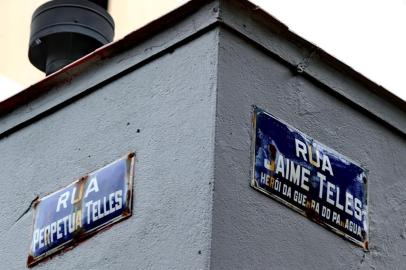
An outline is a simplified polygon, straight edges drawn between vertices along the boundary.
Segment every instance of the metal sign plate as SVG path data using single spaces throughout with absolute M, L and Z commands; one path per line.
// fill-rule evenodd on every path
M 253 139 L 253 171 L 251 187 L 264 193 L 323 226 L 361 246 L 366 250 L 368 249 L 368 228 L 367 183 L 366 171 L 359 165 L 271 115 L 255 106 L 253 121 L 254 134 Z
M 40 261 L 57 252 L 73 246 L 101 230 L 132 215 L 133 174 L 134 164 L 134 153 L 130 153 L 129 155 L 114 162 L 77 180 L 64 188 L 40 199 L 34 202 L 33 232 L 27 264 L 30 267 L 36 264 Z

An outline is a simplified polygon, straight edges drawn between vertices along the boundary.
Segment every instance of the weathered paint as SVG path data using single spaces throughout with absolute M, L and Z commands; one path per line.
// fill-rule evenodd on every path
M 0 211 L 0 257 L 2 269 L 19 270 L 26 268 L 27 254 L 32 232 L 32 212 L 28 213 L 15 223 L 36 195 L 44 196 L 68 184 L 77 177 L 111 162 L 133 149 L 137 154 L 134 188 L 135 193 L 133 216 L 109 229 L 90 238 L 71 250 L 39 264 L 33 268 L 70 270 L 77 269 L 99 270 L 116 269 L 205 269 L 209 267 L 210 253 L 211 209 L 213 182 L 214 128 L 217 50 L 215 50 L 218 36 L 216 30 L 204 34 L 171 52 L 141 66 L 132 72 L 59 109 L 11 135 L 0 140 L 0 154 L 0 164 L 2 189 L 7 190 L 0 197 L 0 203 L 9 205 Z M 92 74 L 84 73 L 68 84 L 59 87 L 60 99 L 89 81 L 102 81 L 106 77 L 97 70 L 88 70 Z M 121 69 L 122 57 L 109 59 L 109 66 L 102 67 L 114 72 Z M 57 100 L 43 98 L 44 107 Z M 40 105 L 31 107 L 33 115 Z M 135 58 L 128 58 L 130 51 L 125 59 L 130 62 Z M 139 56 L 133 51 L 135 57 Z
M 66 187 L 44 197 L 36 200 L 34 203 L 33 224 L 33 231 L 29 254 L 27 261 L 27 266 L 31 267 L 46 258 L 58 252 L 75 245 L 98 232 L 132 215 L 132 211 L 134 166 L 135 154 L 131 153 L 126 156 L 104 167 L 82 177 Z M 98 202 L 98 207 L 94 207 L 96 202 Z
M 346 238 L 368 250 L 368 220 L 367 173 L 360 165 L 314 139 L 261 109 L 255 106 L 253 112 L 252 174 L 251 183 L 252 187 L 282 203 L 319 224 Z
M 101 166 L 133 149 L 137 150 L 137 173 L 135 184 L 135 217 L 116 225 L 114 229 L 98 234 L 62 256 L 56 256 L 37 268 L 67 270 L 83 268 L 91 270 L 116 269 L 269 269 L 402 269 L 405 264 L 406 237 L 404 197 L 406 186 L 404 182 L 406 149 L 404 135 L 406 123 L 403 103 L 337 60 L 333 61 L 323 53 L 315 53 L 302 73 L 292 72 L 295 67 L 310 55 L 315 46 L 305 42 L 255 7 L 238 1 L 200 1 L 189 17 L 176 13 L 142 29 L 126 41 L 126 46 L 106 53 L 107 47 L 88 57 L 92 60 L 73 65 L 28 89 L 22 94 L 2 103 L 0 125 L 0 164 L 2 191 L 0 217 L 0 259 L 3 268 L 13 270 L 24 269 L 31 230 L 31 216 L 24 213 L 34 197 L 56 190 L 76 177 Z M 370 253 L 365 253 L 357 247 L 258 193 L 247 184 L 250 178 L 251 107 L 254 103 L 326 145 L 334 145 L 336 150 L 369 169 Z
M 403 269 L 406 262 L 406 210 L 404 204 L 406 165 L 406 141 L 404 136 L 382 124 L 368 114 L 337 96 L 326 87 L 293 72 L 289 67 L 255 44 L 228 29 L 221 29 L 220 34 L 219 65 L 216 119 L 215 186 L 213 217 L 211 269 L 338 269 Z M 369 239 L 369 252 L 334 234 L 263 195 L 249 187 L 252 164 L 249 153 L 251 149 L 252 108 L 254 104 L 305 133 L 325 145 L 333 146 L 335 150 L 363 166 L 368 172 Z M 246 30 L 259 35 L 242 12 L 234 14 L 235 18 L 247 21 Z M 398 113 L 398 119 L 406 119 L 406 114 Z M 353 83 L 351 87 L 359 91 L 359 84 Z M 370 103 L 366 95 L 363 102 Z M 370 111 L 376 108 L 371 104 Z M 266 36 L 260 36 L 264 41 Z

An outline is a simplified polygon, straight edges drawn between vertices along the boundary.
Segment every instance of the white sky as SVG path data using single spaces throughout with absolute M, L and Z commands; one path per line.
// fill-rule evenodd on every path
M 381 85 L 406 101 L 406 0 L 251 0 L 288 26 L 291 30 L 334 56 L 375 82 Z M 0 76 L 0 101 L 9 96 L 19 91 L 22 87 Z
M 22 90 L 23 87 L 16 82 L 9 79 L 5 77 L 0 74 L 0 101 L 1 101 L 7 98 L 12 95 L 17 93 Z
M 378 84 L 379 84 L 406 101 L 406 0 L 299 0 L 251 0 L 288 26 L 292 31 L 320 47 L 340 60 Z

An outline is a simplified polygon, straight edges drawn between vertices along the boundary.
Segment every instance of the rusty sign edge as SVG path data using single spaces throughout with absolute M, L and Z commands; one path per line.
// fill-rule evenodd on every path
M 250 159 L 251 165 L 250 172 L 250 186 L 254 189 L 267 196 L 284 205 L 292 211 L 298 213 L 326 229 L 332 231 L 337 235 L 348 240 L 353 244 L 362 247 L 365 252 L 369 252 L 369 195 L 366 196 L 367 202 L 367 212 L 366 210 L 367 226 L 368 232 L 365 238 L 365 241 L 360 241 L 330 225 L 310 216 L 303 210 L 292 204 L 280 197 L 256 185 L 255 172 L 255 161 L 256 153 L 255 149 L 257 133 L 257 114 L 262 113 L 273 118 L 292 129 L 308 137 L 312 138 L 310 135 L 293 126 L 256 105 L 252 105 L 251 108 L 251 146 L 250 153 L 251 151 Z M 361 164 L 347 157 L 328 146 L 316 140 L 318 144 L 322 146 L 335 154 L 360 167 L 365 173 L 368 179 L 369 170 L 367 169 Z M 366 194 L 369 194 L 369 185 L 366 185 Z
M 110 227 L 119 222 L 123 221 L 132 216 L 134 191 L 133 191 L 135 172 L 135 164 L 136 152 L 134 151 L 111 162 L 98 169 L 92 171 L 57 190 L 48 194 L 41 198 L 38 197 L 33 204 L 34 209 L 32 219 L 32 233 L 35 229 L 36 207 L 41 201 L 83 180 L 87 179 L 88 175 L 102 170 L 117 161 L 126 159 L 129 160 L 127 189 L 126 200 L 126 205 L 128 206 L 121 215 L 112 219 L 107 222 L 100 225 L 85 233 L 79 235 L 77 239 L 72 239 L 36 257 L 32 256 L 31 252 L 32 236 L 31 238 L 27 260 L 26 265 L 30 268 L 35 266 L 40 263 L 50 259 L 56 255 L 60 255 L 64 252 L 72 249 L 82 242 L 90 238 L 99 232 L 109 229 Z

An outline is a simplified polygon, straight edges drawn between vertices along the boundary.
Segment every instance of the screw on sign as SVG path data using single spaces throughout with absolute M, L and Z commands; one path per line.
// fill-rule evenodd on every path
M 366 170 L 355 162 L 340 154 L 264 111 L 254 106 L 253 129 L 253 143 L 252 158 L 253 162 L 251 186 L 255 189 L 269 196 L 323 226 L 368 250 L 368 210 Z
M 64 188 L 35 201 L 34 206 L 34 210 L 33 231 L 29 254 L 27 261 L 27 266 L 33 266 L 42 260 L 60 251 L 74 246 L 81 241 L 91 236 L 101 230 L 132 215 L 133 183 L 135 154 L 131 153 L 126 156 L 118 160 L 75 181 Z

